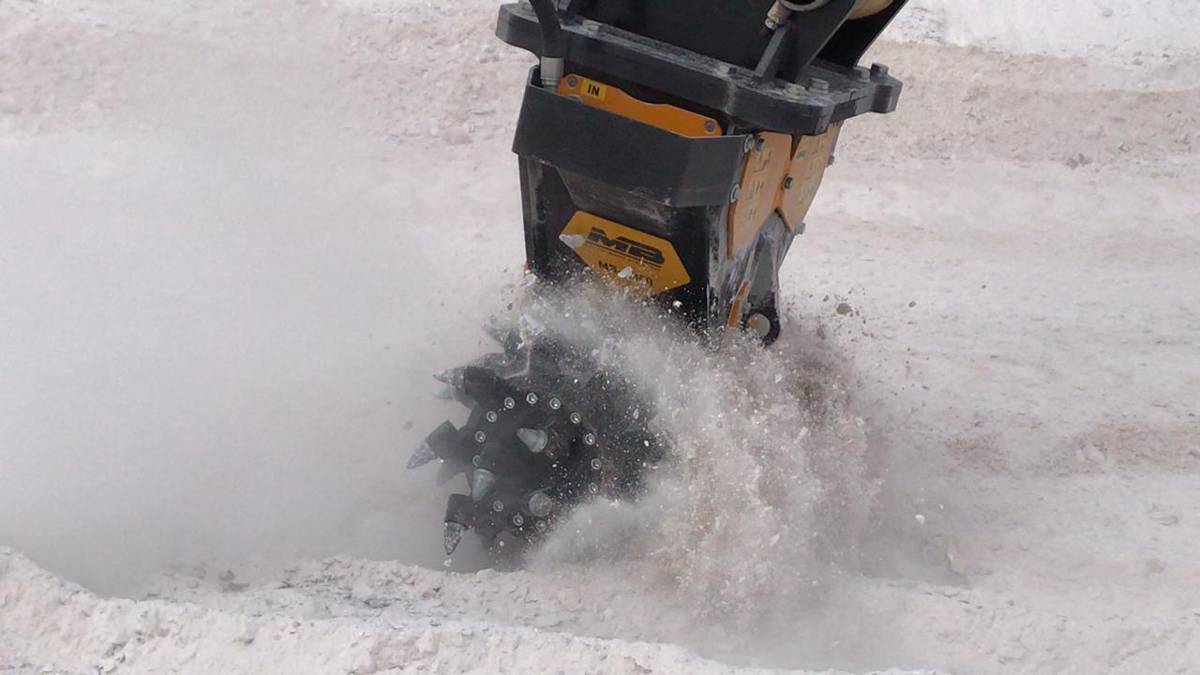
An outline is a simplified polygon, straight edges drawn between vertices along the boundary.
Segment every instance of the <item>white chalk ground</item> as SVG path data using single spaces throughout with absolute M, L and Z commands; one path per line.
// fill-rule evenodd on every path
M 0 547 L 0 632 L 0 672 L 755 672 L 752 668 L 1033 673 L 1184 673 L 1200 671 L 1200 166 L 1200 8 L 1184 0 L 917 1 L 875 55 L 908 83 L 899 113 L 854 121 L 784 278 L 791 330 L 772 355 L 706 359 L 665 349 L 669 381 L 689 385 L 672 419 L 690 453 L 679 476 L 641 513 L 599 506 L 579 521 L 624 542 L 599 552 L 569 531 L 526 572 L 475 571 L 469 549 L 446 571 L 438 558 L 442 489 L 401 469 L 411 447 L 454 408 L 429 396 L 428 374 L 482 353 L 481 319 L 519 296 L 521 249 L 515 163 L 508 149 L 527 57 L 496 44 L 492 2 L 107 2 L 0 0 Z M 815 399 L 838 414 L 823 422 L 787 386 L 812 379 L 823 385 Z M 870 506 L 862 520 L 833 517 L 821 507 L 839 493 Z M 812 457 L 798 474 L 753 459 L 778 448 Z M 870 483 L 842 454 L 864 453 L 883 483 Z M 689 497 L 686 484 L 719 490 Z

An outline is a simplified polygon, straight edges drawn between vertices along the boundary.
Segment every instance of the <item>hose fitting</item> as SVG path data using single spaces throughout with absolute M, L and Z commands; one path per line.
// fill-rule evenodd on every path
M 562 30 L 561 21 L 558 15 L 555 0 L 530 0 L 541 29 L 542 45 L 540 60 L 541 83 L 543 88 L 555 90 L 563 75 L 565 66 L 564 61 L 566 50 L 566 37 Z
M 794 12 L 803 12 L 817 10 L 828 4 L 831 0 L 777 0 L 768 11 L 765 22 L 765 26 L 768 31 L 772 32 L 786 24 Z

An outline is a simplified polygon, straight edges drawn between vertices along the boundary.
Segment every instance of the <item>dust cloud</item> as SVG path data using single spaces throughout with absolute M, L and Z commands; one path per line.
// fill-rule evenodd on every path
M 519 228 L 507 227 L 512 249 L 469 270 L 438 260 L 436 246 L 458 246 L 463 221 L 481 222 L 478 212 L 446 213 L 457 186 L 449 179 L 431 194 L 427 182 L 436 171 L 402 164 L 395 170 L 332 125 L 317 101 L 293 100 L 316 76 L 250 72 L 233 81 L 202 70 L 166 88 L 163 107 L 97 133 L 48 134 L 0 153 L 0 308 L 0 543 L 17 547 L 50 569 L 100 590 L 121 590 L 149 569 L 203 560 L 355 554 L 433 564 L 438 552 L 441 501 L 423 478 L 402 471 L 409 452 L 451 410 L 432 396 L 430 373 L 466 359 L 477 349 L 483 308 L 503 301 L 503 285 L 519 275 L 519 263 L 504 268 L 499 261 L 520 256 Z

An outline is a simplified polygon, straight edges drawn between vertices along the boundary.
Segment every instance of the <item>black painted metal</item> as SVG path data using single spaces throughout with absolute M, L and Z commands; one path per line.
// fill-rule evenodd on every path
M 603 183 L 617 189 L 675 208 L 716 205 L 727 202 L 732 178 L 740 171 L 747 137 L 741 135 L 704 138 L 688 138 L 625 118 L 545 90 L 529 81 L 517 126 L 513 150 L 520 156 L 552 165 L 561 170 Z
M 572 19 L 579 17 L 643 36 L 743 68 L 755 68 L 770 37 L 763 34 L 763 22 L 773 0 L 720 0 L 705 2 L 693 0 L 560 0 L 563 16 Z M 878 14 L 854 20 L 846 20 L 856 0 L 832 0 L 820 9 L 795 13 L 790 21 L 805 38 L 793 42 L 787 70 L 779 76 L 791 82 L 801 82 L 808 74 L 804 72 L 815 56 L 841 66 L 855 66 L 870 45 L 908 1 L 897 0 Z
M 796 28 L 796 37 L 793 41 L 789 59 L 779 77 L 795 82 L 804 77 L 809 66 L 821 51 L 832 41 L 853 8 L 856 0 L 832 0 L 819 10 L 795 13 L 789 23 Z
M 770 37 L 763 34 L 764 19 L 774 0 L 730 0 L 707 2 L 692 0 L 572 0 L 571 11 L 585 18 L 644 36 L 734 65 L 754 69 Z M 907 0 L 897 0 L 880 15 L 854 20 L 847 20 L 856 0 L 832 0 L 817 10 L 794 13 L 791 21 L 801 38 L 792 42 L 781 79 L 799 83 L 808 75 L 805 70 L 819 54 L 838 65 L 855 66 L 869 45 Z
M 616 84 L 631 83 L 676 105 L 715 114 L 738 126 L 799 134 L 822 134 L 831 123 L 868 112 L 888 112 L 894 109 L 901 90 L 901 82 L 886 75 L 861 78 L 846 64 L 817 60 L 795 73 L 794 64 L 781 62 L 781 78 L 759 77 L 754 70 L 770 40 L 754 32 L 755 51 L 748 63 L 731 62 L 588 19 L 562 25 L 567 42 L 567 70 L 602 75 L 605 81 Z M 509 3 L 501 7 L 496 33 L 503 41 L 537 54 L 540 48 L 541 32 L 531 7 Z M 812 77 L 828 82 L 828 91 L 811 91 L 805 86 Z M 846 48 L 836 39 L 826 42 L 824 50 L 842 54 Z M 703 13 L 691 12 L 703 24 Z M 731 26 L 731 38 L 741 34 Z M 738 4 L 715 2 L 713 7 Z M 794 45 L 804 41 L 798 37 L 790 41 Z
M 845 67 L 851 67 L 859 63 L 865 53 L 904 6 L 908 0 L 895 0 L 891 5 L 875 15 L 845 23 L 834 37 L 821 52 L 818 58 L 823 61 Z
M 659 300 L 676 308 L 683 319 L 703 330 L 709 326 L 709 286 L 711 250 L 723 245 L 724 228 L 719 225 L 726 215 L 731 189 L 740 176 L 747 137 L 742 135 L 713 138 L 686 138 L 547 92 L 536 85 L 538 73 L 532 69 L 513 147 L 520 160 L 527 260 L 531 271 L 547 281 L 566 282 L 587 269 L 575 254 L 558 236 L 575 212 L 582 211 L 625 224 L 670 241 L 693 282 L 663 294 Z
M 687 269 L 691 282 L 658 297 L 704 333 L 724 326 L 743 281 L 751 287 L 746 303 L 753 312 L 774 313 L 778 268 L 795 235 L 774 215 L 754 245 L 732 253 L 727 242 L 731 191 L 741 180 L 750 132 L 773 131 L 799 135 L 823 134 L 830 125 L 868 112 L 889 113 L 897 104 L 902 85 L 884 70 L 859 68 L 856 61 L 906 1 L 898 0 L 878 16 L 846 21 L 856 0 L 832 0 L 820 10 L 795 13 L 791 21 L 772 35 L 762 34 L 762 21 L 772 0 L 700 2 L 696 0 L 569 0 L 562 17 L 567 72 L 596 78 L 649 102 L 667 103 L 716 117 L 727 133 L 721 137 L 689 138 L 638 122 L 541 88 L 537 68 L 531 69 L 513 147 L 519 159 L 528 266 L 537 276 L 552 282 L 568 281 L 587 268 L 559 236 L 570 219 L 581 210 L 669 240 Z M 527 4 L 502 5 L 496 32 L 504 41 L 537 54 L 542 40 L 537 18 Z
M 788 49 L 794 36 L 793 25 L 789 23 L 776 29 L 772 34 L 770 41 L 764 50 L 754 70 L 757 77 L 767 79 L 773 79 L 777 76 L 788 53 Z

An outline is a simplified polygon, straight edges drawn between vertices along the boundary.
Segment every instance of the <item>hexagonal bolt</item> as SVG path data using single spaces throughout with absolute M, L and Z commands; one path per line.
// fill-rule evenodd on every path
M 516 404 L 514 399 L 511 397 L 505 397 L 503 401 L 503 405 L 505 409 L 510 410 L 514 408 Z
M 498 413 L 495 411 L 487 411 L 485 414 L 485 420 L 489 423 L 493 423 L 497 422 L 498 418 Z
M 481 430 L 474 433 L 474 437 L 475 441 L 479 444 L 483 444 L 487 439 L 486 433 Z
M 577 412 L 572 412 L 569 416 L 570 422 L 575 425 L 581 424 L 582 420 L 582 415 Z
M 526 397 L 526 402 L 530 405 L 536 405 L 539 399 L 536 393 L 532 392 L 529 392 Z
M 560 399 L 556 397 L 552 397 L 548 402 L 549 407 L 553 410 L 559 410 L 562 404 Z
M 584 434 L 583 439 L 584 444 L 589 446 L 593 446 L 596 442 L 596 438 L 595 434 L 589 432 Z

